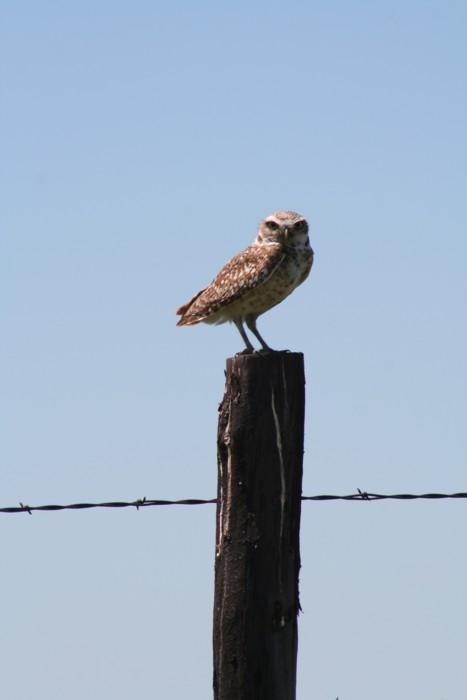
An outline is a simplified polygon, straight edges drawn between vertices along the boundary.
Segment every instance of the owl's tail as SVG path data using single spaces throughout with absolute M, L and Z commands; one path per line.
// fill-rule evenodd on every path
M 198 298 L 206 289 L 202 289 L 188 302 L 182 306 L 176 311 L 176 315 L 180 315 L 182 318 L 178 321 L 177 326 L 189 325 L 193 325 L 201 322 L 204 318 L 197 316 L 189 314 L 189 309 Z

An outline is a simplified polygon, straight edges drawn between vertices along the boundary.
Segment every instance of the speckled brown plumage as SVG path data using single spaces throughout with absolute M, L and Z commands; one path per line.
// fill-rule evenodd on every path
M 307 278 L 313 262 L 313 252 L 310 246 L 308 236 L 308 224 L 301 215 L 288 211 L 281 211 L 268 216 L 260 224 L 257 236 L 253 244 L 230 260 L 221 270 L 209 286 L 197 293 L 189 302 L 178 309 L 176 313 L 181 316 L 177 325 L 193 325 L 203 321 L 209 323 L 222 323 L 229 320 L 235 323 L 245 343 L 247 353 L 254 350 L 246 334 L 243 326 L 244 322 L 261 343 L 263 350 L 271 350 L 256 329 L 256 319 L 263 313 L 279 303 Z

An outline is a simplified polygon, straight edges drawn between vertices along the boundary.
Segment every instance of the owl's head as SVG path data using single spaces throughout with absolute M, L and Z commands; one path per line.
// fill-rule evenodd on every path
M 290 246 L 298 246 L 307 244 L 308 240 L 308 223 L 304 217 L 294 212 L 288 211 L 280 211 L 269 215 L 260 223 L 256 240 L 256 243 L 262 243 L 275 242 Z

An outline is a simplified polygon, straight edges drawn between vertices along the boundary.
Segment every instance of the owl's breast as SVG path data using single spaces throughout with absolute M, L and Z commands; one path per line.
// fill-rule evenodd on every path
M 252 289 L 246 290 L 242 296 L 226 307 L 214 318 L 210 318 L 208 322 L 221 322 L 243 318 L 249 315 L 258 316 L 277 305 L 307 278 L 313 262 L 313 252 L 309 246 L 307 248 L 299 249 L 291 248 L 286 251 L 285 257 L 266 281 Z

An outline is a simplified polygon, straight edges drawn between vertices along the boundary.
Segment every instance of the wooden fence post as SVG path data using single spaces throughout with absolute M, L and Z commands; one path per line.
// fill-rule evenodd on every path
M 303 357 L 301 353 L 274 352 L 270 354 L 254 354 L 240 355 L 227 360 L 225 396 L 220 407 L 218 435 L 218 480 L 213 644 L 214 650 L 214 700 L 294 700 L 296 696 L 297 619 L 299 608 L 298 578 L 300 565 L 299 538 L 303 452 L 305 385 Z

